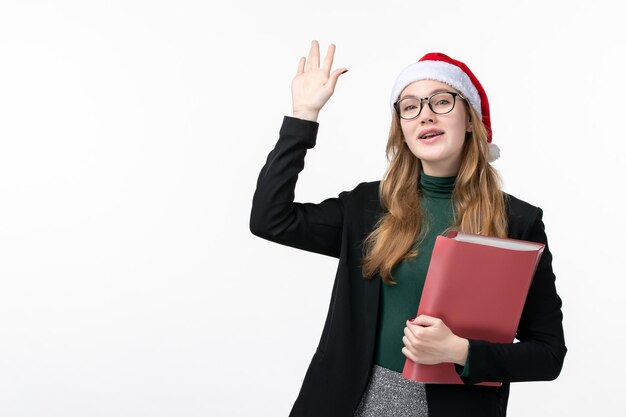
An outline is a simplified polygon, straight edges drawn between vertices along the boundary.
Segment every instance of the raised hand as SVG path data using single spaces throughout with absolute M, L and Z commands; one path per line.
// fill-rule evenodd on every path
M 334 59 L 335 45 L 329 45 L 327 53 L 322 66 L 320 66 L 320 60 L 319 45 L 317 41 L 313 39 L 308 58 L 301 57 L 299 61 L 297 73 L 292 82 L 292 92 L 293 116 L 302 119 L 316 121 L 320 110 L 332 95 L 334 91 L 339 76 L 348 70 L 344 68 L 340 68 L 330 72 Z

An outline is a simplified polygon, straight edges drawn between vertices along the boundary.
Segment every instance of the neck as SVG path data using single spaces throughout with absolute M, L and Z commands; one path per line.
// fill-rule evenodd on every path
M 427 161 L 422 161 L 422 168 L 423 172 L 430 176 L 437 177 L 449 177 L 456 176 L 460 168 L 460 161 L 457 163 L 446 163 L 442 161 L 441 163 L 431 163 Z

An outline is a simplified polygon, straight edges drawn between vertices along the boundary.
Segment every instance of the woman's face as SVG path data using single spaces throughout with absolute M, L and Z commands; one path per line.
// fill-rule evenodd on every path
M 422 110 L 416 118 L 409 120 L 401 119 L 401 127 L 406 143 L 413 154 L 421 160 L 424 172 L 429 175 L 442 177 L 457 175 L 461 162 L 462 151 L 466 133 L 471 130 L 468 114 L 462 99 L 457 96 L 453 110 L 446 114 L 435 114 L 428 105 L 426 100 L 422 100 Z M 400 94 L 400 99 L 410 96 L 420 98 L 426 98 L 437 92 L 458 92 L 447 84 L 431 80 L 421 80 L 408 85 Z

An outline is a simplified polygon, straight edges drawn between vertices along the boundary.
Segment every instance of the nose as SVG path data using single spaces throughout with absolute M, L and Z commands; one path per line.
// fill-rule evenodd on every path
M 436 113 L 434 113 L 430 107 L 429 103 L 424 103 L 422 106 L 420 114 L 418 116 L 418 121 L 423 124 L 427 122 L 434 122 L 436 118 Z

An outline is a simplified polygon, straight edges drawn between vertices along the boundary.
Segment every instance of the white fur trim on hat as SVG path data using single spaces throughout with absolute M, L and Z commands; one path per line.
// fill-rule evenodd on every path
M 493 143 L 489 143 L 488 145 L 488 149 L 489 153 L 488 158 L 489 162 L 492 162 L 496 160 L 500 157 L 500 150 L 498 146 Z
M 469 77 L 465 72 L 455 65 L 440 61 L 419 61 L 408 66 L 399 74 L 394 84 L 391 95 L 391 107 L 393 111 L 393 105 L 398 99 L 400 94 L 404 88 L 413 82 L 421 80 L 433 80 L 442 82 L 450 85 L 466 97 L 480 118 L 482 118 L 481 101 L 478 91 L 471 81 Z

